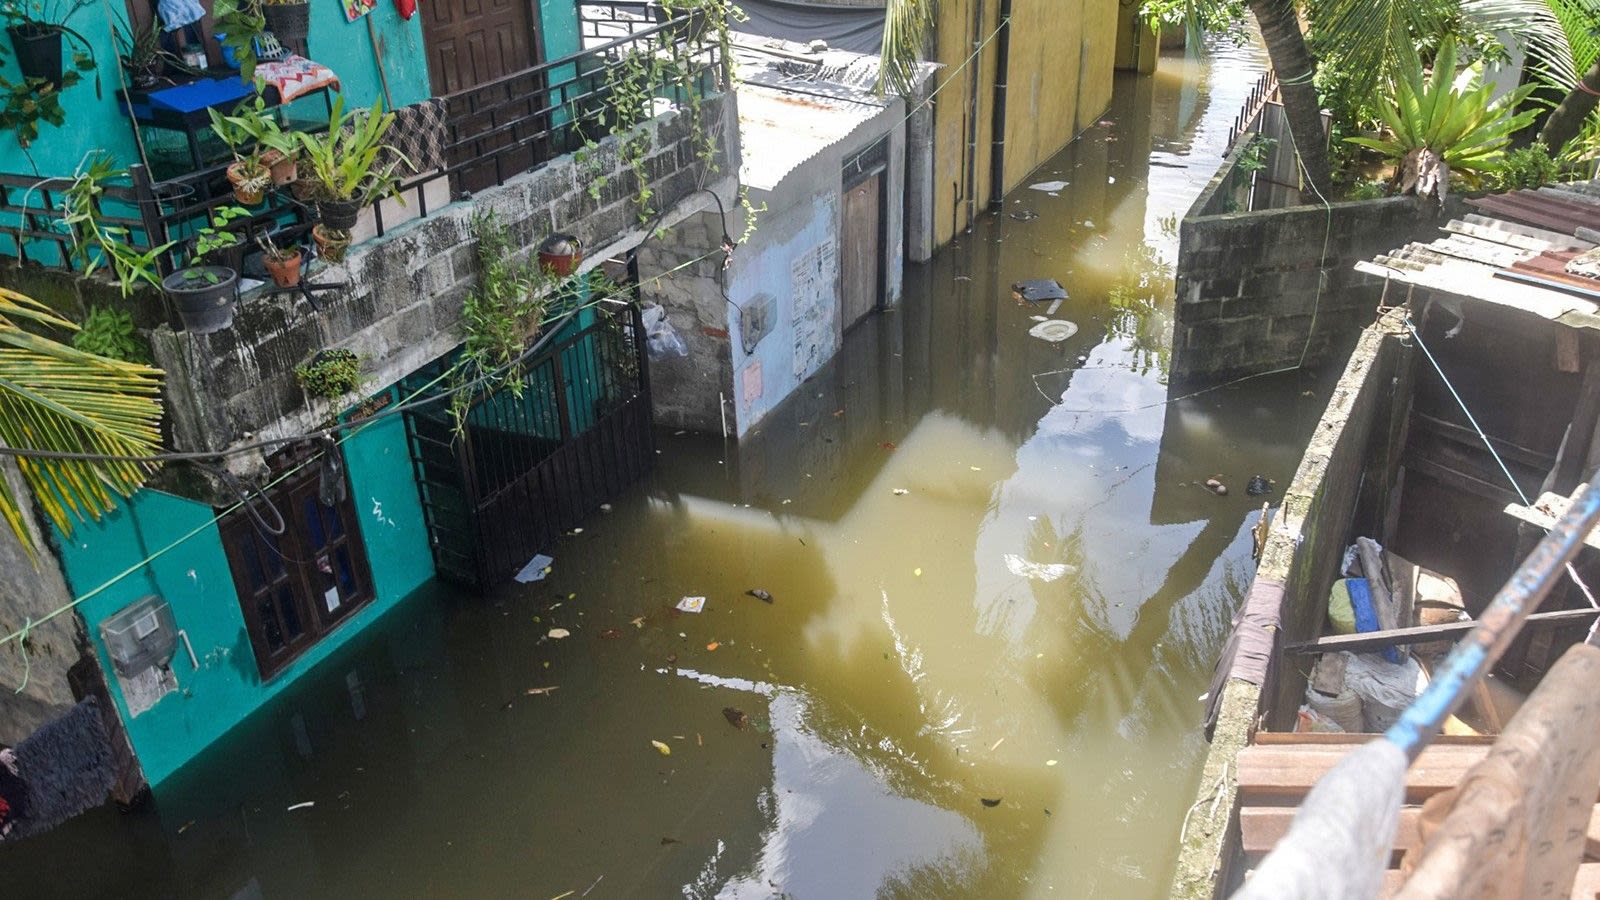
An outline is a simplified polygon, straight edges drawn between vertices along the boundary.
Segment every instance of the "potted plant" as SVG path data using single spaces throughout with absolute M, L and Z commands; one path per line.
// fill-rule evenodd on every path
M 563 278 L 572 274 L 583 259 L 582 241 L 577 237 L 569 234 L 556 233 L 548 236 L 537 248 L 539 267 L 548 275 Z
M 316 183 L 319 220 L 332 229 L 347 231 L 354 227 L 361 210 L 372 202 L 394 194 L 399 181 L 397 170 L 400 164 L 410 162 L 401 154 L 381 142 L 395 118 L 394 113 L 382 111 L 381 100 L 360 113 L 345 113 L 342 95 L 334 104 L 327 132 L 320 134 L 296 133 L 309 170 Z M 379 155 L 391 156 L 394 161 L 379 163 Z
M 245 244 L 242 236 L 229 228 L 234 223 L 249 216 L 248 210 L 235 206 L 223 206 L 212 210 L 208 218 L 208 224 L 200 228 L 195 236 L 193 258 L 202 262 L 223 266 L 238 271 L 242 269 Z
M 65 24 L 89 4 L 89 0 L 8 0 L 0 8 L 0 13 L 8 22 L 7 30 L 24 80 L 39 79 L 58 91 L 78 82 L 81 72 L 96 70 L 92 48 L 86 38 Z M 75 46 L 73 71 L 67 71 L 63 64 L 63 45 L 69 39 Z M 97 96 L 101 93 L 96 75 Z
M 160 28 L 153 17 L 144 28 L 117 29 L 115 35 L 120 51 L 119 61 L 135 88 L 148 89 L 157 84 L 164 71 L 168 54 L 162 50 L 160 42 Z
M 262 11 L 267 29 L 280 40 L 298 44 L 306 40 L 309 29 L 309 0 L 262 0 Z
M 330 264 L 342 263 L 352 239 L 348 230 L 330 228 L 325 224 L 319 222 L 313 226 L 312 233 L 314 241 L 318 249 L 318 256 Z
M 265 268 L 275 284 L 281 288 L 292 288 L 300 283 L 303 254 L 297 246 L 279 247 L 270 234 L 263 232 L 258 239 L 258 243 L 263 251 Z
M 297 155 L 295 159 L 295 177 L 290 186 L 294 198 L 305 204 L 314 201 L 319 187 L 310 164 L 304 156 Z
M 254 123 L 248 124 L 250 114 L 225 116 L 214 109 L 208 109 L 213 131 L 230 147 L 236 161 L 227 167 L 227 177 L 232 187 L 236 201 L 244 206 L 255 206 L 263 201 L 265 192 L 271 183 L 271 172 L 262 160 L 262 149 L 252 130 Z M 247 106 L 241 105 L 240 109 L 249 110 Z
M 253 141 L 261 163 L 267 167 L 272 183 L 281 186 L 296 181 L 298 142 L 292 131 L 284 131 L 277 118 L 269 109 L 261 94 L 257 93 L 251 103 L 241 103 L 231 115 L 221 117 L 226 126 L 234 130 L 236 136 L 246 136 Z

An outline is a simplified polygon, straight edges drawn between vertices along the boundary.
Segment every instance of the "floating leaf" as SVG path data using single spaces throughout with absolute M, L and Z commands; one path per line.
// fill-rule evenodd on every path
M 678 660 L 677 654 L 673 653 L 667 655 L 666 660 L 668 664 L 676 664 Z
M 549 694 L 558 689 L 558 686 L 549 686 L 547 687 L 537 687 L 526 689 L 525 694 L 532 696 L 544 696 Z
M 557 627 L 558 628 L 552 628 L 548 633 L 548 637 L 552 639 L 563 639 L 570 636 L 570 631 L 566 629 Z
M 714 641 L 706 644 L 706 650 L 711 651 L 715 651 L 720 646 L 719 642 Z
M 651 744 L 662 756 L 670 756 L 671 752 L 670 746 L 665 743 L 658 740 L 652 740 Z
M 745 728 L 749 723 L 749 718 L 747 714 L 741 710 L 733 707 L 727 707 L 722 710 L 723 714 L 730 724 L 736 728 L 741 729 Z
M 1004 798 L 980 798 L 981 802 L 985 807 L 992 808 L 999 806 Z
M 637 628 L 642 629 L 646 620 L 644 616 L 640 616 L 630 620 L 630 624 Z
M 754 588 L 744 592 L 749 596 L 753 597 L 769 604 L 774 602 L 773 596 L 765 590 L 760 588 Z

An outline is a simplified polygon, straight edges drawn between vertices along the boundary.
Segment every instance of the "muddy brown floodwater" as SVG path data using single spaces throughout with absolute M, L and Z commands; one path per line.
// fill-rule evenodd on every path
M 1242 488 L 1258 472 L 1286 485 L 1325 397 L 1325 373 L 1293 372 L 1170 403 L 1163 375 L 1169 351 L 1176 222 L 1215 169 L 1230 120 L 1264 63 L 1250 48 L 1217 48 L 1207 61 L 1168 57 L 1153 78 L 1121 77 L 1107 117 L 1028 181 L 1068 180 L 1058 195 L 1022 187 L 994 217 L 909 276 L 905 303 L 850 332 L 843 353 L 737 448 L 703 436 L 661 432 L 656 473 L 555 548 L 552 576 L 481 601 L 437 589 L 406 604 L 185 770 L 136 813 L 95 812 L 37 841 L 0 851 L 5 896 L 209 898 L 870 898 L 1155 897 L 1164 894 L 1204 748 L 1198 700 L 1251 568 L 1248 529 L 1261 502 Z M 1056 314 L 1081 326 L 1063 346 L 1027 334 L 1042 310 L 1013 303 L 1007 285 L 1030 276 L 1059 278 L 1072 294 Z M 684 595 L 708 597 L 704 613 L 672 616 L 667 610 Z M 1235 489 L 1223 498 L 1196 485 L 1215 474 Z

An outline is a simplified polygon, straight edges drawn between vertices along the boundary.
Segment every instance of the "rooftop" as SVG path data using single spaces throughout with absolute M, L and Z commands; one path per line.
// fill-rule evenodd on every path
M 1447 223 L 1443 236 L 1429 243 L 1411 243 L 1356 266 L 1357 270 L 1393 281 L 1521 309 L 1575 327 L 1600 328 L 1600 253 L 1594 252 L 1600 241 L 1600 180 L 1490 195 L 1465 201 L 1477 211 Z

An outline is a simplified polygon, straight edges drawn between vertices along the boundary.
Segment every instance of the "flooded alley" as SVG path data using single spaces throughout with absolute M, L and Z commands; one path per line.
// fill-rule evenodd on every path
M 266 898 L 756 898 L 1155 897 L 1164 895 L 1204 747 L 1199 699 L 1251 568 L 1249 530 L 1263 501 L 1243 489 L 1254 474 L 1286 486 L 1325 399 L 1326 372 L 1292 372 L 1175 400 L 1166 383 L 1177 222 L 1217 168 L 1231 119 L 1266 63 L 1258 48 L 1218 45 L 1207 58 L 1166 57 L 1153 77 L 1120 75 L 1104 119 L 1027 180 L 1066 182 L 1057 190 L 1021 189 L 929 265 L 908 269 L 904 302 L 849 331 L 840 355 L 736 445 L 713 436 L 659 431 L 655 473 L 553 548 L 549 577 L 478 600 L 438 587 L 398 609 L 164 784 L 150 804 L 125 815 L 104 808 L 0 854 L 5 879 L 51 897 Z M 1045 308 L 1012 300 L 1010 284 L 1054 277 L 1071 295 L 1052 316 L 1077 323 L 1077 334 L 1057 345 L 1028 334 Z M 702 613 L 676 611 L 683 597 L 705 597 Z M 1201 486 L 1214 475 L 1234 489 L 1220 497 Z

